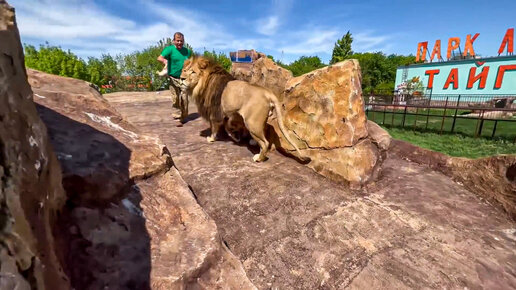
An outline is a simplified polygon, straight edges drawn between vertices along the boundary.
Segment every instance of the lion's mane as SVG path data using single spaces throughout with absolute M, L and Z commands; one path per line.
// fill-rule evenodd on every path
M 212 119 L 219 120 L 223 120 L 223 115 L 221 107 L 221 95 L 228 82 L 234 80 L 234 77 L 221 66 L 213 60 L 200 56 L 192 58 L 193 65 L 198 65 L 199 60 L 206 60 L 207 64 L 206 68 L 202 69 L 203 73 L 201 78 L 197 86 L 201 86 L 197 95 L 193 99 L 197 106 L 199 114 L 205 119 L 208 120 Z

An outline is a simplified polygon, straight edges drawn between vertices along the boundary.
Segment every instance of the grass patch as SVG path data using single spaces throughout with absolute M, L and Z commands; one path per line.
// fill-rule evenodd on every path
M 436 133 L 413 131 L 408 128 L 404 129 L 398 128 L 390 128 L 385 126 L 381 126 L 390 133 L 393 138 L 409 142 L 420 147 L 443 153 L 452 156 L 458 157 L 477 158 L 491 156 L 501 154 L 516 154 L 516 144 L 512 142 L 503 139 L 491 140 L 483 138 L 476 138 L 455 134 L 446 134 L 440 135 Z
M 516 135 L 516 115 L 511 118 L 497 121 L 491 120 L 486 120 L 479 122 L 477 118 L 457 118 L 454 123 L 453 117 L 454 111 L 450 110 L 424 110 L 410 111 L 404 117 L 403 111 L 367 112 L 367 118 L 379 124 L 390 128 L 403 128 L 407 130 L 438 133 L 441 134 L 458 134 L 467 137 L 474 137 L 478 135 L 485 138 L 502 139 L 510 143 L 514 142 Z M 456 115 L 461 116 L 468 111 L 459 111 Z M 446 116 L 443 121 L 443 115 Z

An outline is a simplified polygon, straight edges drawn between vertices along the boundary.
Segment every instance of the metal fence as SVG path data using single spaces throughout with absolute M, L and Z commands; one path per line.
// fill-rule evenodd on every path
M 516 143 L 516 95 L 391 95 L 372 95 L 364 97 L 367 115 L 369 119 L 383 125 L 397 127 L 409 127 L 415 130 L 435 131 L 441 134 L 448 132 L 455 133 L 477 137 L 498 138 L 509 140 Z

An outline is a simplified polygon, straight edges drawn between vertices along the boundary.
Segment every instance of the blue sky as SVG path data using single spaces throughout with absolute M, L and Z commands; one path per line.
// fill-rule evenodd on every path
M 197 51 L 212 50 L 225 53 L 239 49 L 255 49 L 288 63 L 302 56 L 319 56 L 323 62 L 328 63 L 335 42 L 349 30 L 353 36 L 353 50 L 357 52 L 370 52 L 381 51 L 387 54 L 415 54 L 418 42 L 428 41 L 430 51 L 436 39 L 441 39 L 445 56 L 448 37 L 460 37 L 462 50 L 467 34 L 481 33 L 474 43 L 475 52 L 483 56 L 495 56 L 507 29 L 516 26 L 516 0 L 485 1 L 469 0 L 441 1 L 386 1 L 351 0 L 347 1 L 321 0 L 265 0 L 261 1 L 183 0 L 171 1 L 153 0 L 7 0 L 9 4 L 15 7 L 22 42 L 38 46 L 48 41 L 50 45 L 56 45 L 71 51 L 85 59 L 90 56 L 98 57 L 105 52 L 114 55 L 128 53 L 145 48 L 163 38 L 171 36 L 176 31 L 184 32 L 186 41 Z

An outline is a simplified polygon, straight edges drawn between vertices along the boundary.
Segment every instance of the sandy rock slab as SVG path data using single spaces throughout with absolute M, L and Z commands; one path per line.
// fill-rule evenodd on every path
M 483 158 L 474 159 L 453 157 L 437 152 L 415 146 L 407 142 L 399 140 L 394 140 L 390 149 L 391 152 L 402 158 L 428 166 L 447 175 L 473 192 L 474 192 L 494 205 L 503 208 L 513 220 L 516 220 L 516 155 L 500 155 Z
M 272 152 L 268 161 L 258 164 L 250 159 L 257 149 L 236 144 L 225 138 L 209 145 L 205 140 L 208 124 L 191 112 L 190 120 L 182 127 L 176 127 L 177 122 L 170 118 L 171 105 L 165 96 L 147 93 L 136 93 L 129 98 L 120 94 L 105 96 L 123 115 L 148 132 L 159 134 L 169 149 L 179 172 L 192 189 L 200 205 L 214 220 L 228 249 L 239 258 L 250 280 L 260 289 L 340 289 L 344 288 L 365 289 L 409 289 L 420 288 L 475 289 L 513 289 L 516 285 L 516 224 L 503 211 L 489 203 L 475 192 L 432 168 L 409 161 L 395 154 L 388 154 L 378 179 L 355 191 L 339 182 L 334 182 L 301 164 L 276 152 Z M 370 141 L 381 146 L 386 145 L 381 133 Z M 143 116 L 141 108 L 154 112 L 151 123 Z

